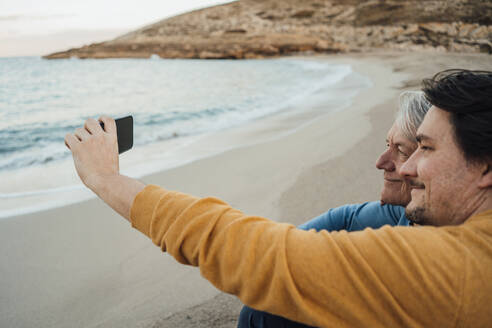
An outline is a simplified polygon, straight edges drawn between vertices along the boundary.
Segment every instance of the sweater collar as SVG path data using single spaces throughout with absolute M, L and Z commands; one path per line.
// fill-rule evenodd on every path
M 488 211 L 481 212 L 472 216 L 464 222 L 466 223 L 478 221 L 484 219 L 492 219 L 492 210 L 486 210 Z

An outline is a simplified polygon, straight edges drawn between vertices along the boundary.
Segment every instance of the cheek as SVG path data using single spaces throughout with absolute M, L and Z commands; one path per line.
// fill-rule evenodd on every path
M 458 168 L 452 169 L 444 169 L 434 173 L 439 174 L 432 182 L 433 191 L 439 198 L 448 200 L 448 202 L 457 200 L 455 201 L 459 202 L 464 197 L 464 193 L 471 182 L 468 178 L 468 171 Z
M 425 194 L 426 200 L 431 202 L 433 206 L 446 207 L 448 206 L 450 201 L 459 200 L 461 196 L 457 191 L 462 189 L 457 187 L 463 183 L 459 177 L 463 175 L 453 170 L 449 170 L 449 168 L 444 165 L 436 169 L 428 167 L 424 168 L 421 172 L 420 180 L 425 184 Z
M 435 183 L 435 180 L 438 180 L 438 175 L 435 173 L 439 173 L 438 171 L 436 172 L 435 166 L 428 159 L 423 156 L 421 157 L 420 157 L 417 165 L 416 166 L 417 179 L 421 182 L 425 184 L 426 187 L 432 183 Z
M 409 185 L 408 183 L 404 181 L 401 185 L 401 188 L 400 189 L 402 193 L 407 195 L 410 196 L 410 194 L 411 190 Z
M 388 197 L 400 197 L 402 192 L 403 184 L 398 182 L 393 182 L 385 181 L 384 184 L 383 191 L 382 189 L 382 194 Z

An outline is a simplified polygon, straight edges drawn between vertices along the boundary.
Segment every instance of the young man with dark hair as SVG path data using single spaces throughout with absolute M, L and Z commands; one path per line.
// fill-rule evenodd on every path
M 427 225 L 418 228 L 386 226 L 380 229 L 351 232 L 303 231 L 291 225 L 273 222 L 263 218 L 247 216 L 215 198 L 200 199 L 177 192 L 168 191 L 152 185 L 146 186 L 136 180 L 119 175 L 115 125 L 113 119 L 102 117 L 108 131 L 103 131 L 96 120 L 87 120 L 84 132 L 77 132 L 79 137 L 68 134 L 65 140 L 72 152 L 78 174 L 87 186 L 163 250 L 169 252 L 180 263 L 199 266 L 203 276 L 223 291 L 234 294 L 251 307 L 314 326 L 359 326 L 486 327 L 492 322 L 492 191 L 491 155 L 492 119 L 490 102 L 492 93 L 492 72 L 457 71 L 436 76 L 431 88 L 424 90 L 433 105 L 417 132 L 418 148 L 399 170 L 410 181 L 412 198 L 406 211 L 415 222 Z M 467 99 L 456 114 L 438 101 L 442 99 L 460 99 L 460 94 Z M 461 120 L 473 122 L 479 117 L 486 122 L 475 126 L 476 131 L 456 128 L 454 114 Z M 468 143 L 468 138 L 473 138 L 474 142 L 487 145 L 481 152 L 471 152 L 461 145 Z M 432 93 L 438 90 L 443 94 L 433 100 Z
M 446 224 L 462 224 L 474 213 L 479 212 L 482 204 L 487 204 L 487 198 L 490 194 L 490 188 L 486 187 L 488 182 L 487 177 L 491 176 L 492 154 L 492 92 L 491 88 L 492 72 L 482 71 L 448 70 L 439 73 L 432 78 L 423 81 L 423 90 L 428 100 L 434 105 L 427 114 L 421 130 L 417 135 L 419 147 L 412 160 L 401 168 L 401 174 L 407 176 L 412 189 L 412 200 L 406 210 L 409 219 L 420 224 L 440 226 Z

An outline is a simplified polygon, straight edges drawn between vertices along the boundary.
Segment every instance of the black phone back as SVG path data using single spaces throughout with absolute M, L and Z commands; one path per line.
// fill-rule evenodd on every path
M 117 131 L 118 149 L 120 154 L 129 150 L 133 147 L 133 118 L 132 115 L 121 118 L 115 120 Z M 101 127 L 104 129 L 104 123 L 100 122 Z

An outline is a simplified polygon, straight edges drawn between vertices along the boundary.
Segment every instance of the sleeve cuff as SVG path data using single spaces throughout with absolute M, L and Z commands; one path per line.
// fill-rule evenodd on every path
M 154 185 L 147 185 L 142 191 L 138 193 L 133 202 L 130 213 L 131 224 L 133 228 L 135 228 L 150 238 L 150 227 L 153 214 L 155 208 L 158 203 L 165 193 L 163 189 L 158 186 Z

